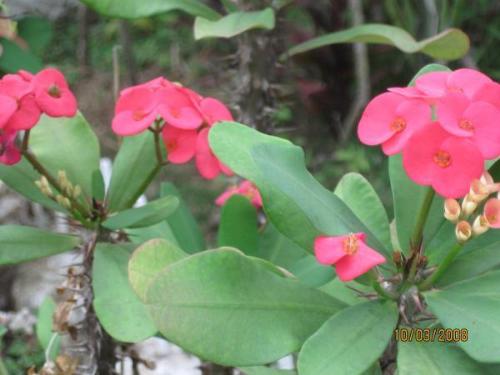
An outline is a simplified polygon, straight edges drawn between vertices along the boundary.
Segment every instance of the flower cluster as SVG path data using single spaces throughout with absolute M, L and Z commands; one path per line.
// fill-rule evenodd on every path
M 184 164 L 195 158 L 197 168 L 203 178 L 212 179 L 218 176 L 221 172 L 230 175 L 231 171 L 216 158 L 211 149 L 208 142 L 208 133 L 211 126 L 218 121 L 232 121 L 233 117 L 225 105 L 216 99 L 209 97 L 205 98 L 190 89 L 169 81 L 162 76 L 146 83 L 131 87 L 122 91 L 115 107 L 115 115 L 112 122 L 112 128 L 115 133 L 121 136 L 133 136 L 146 130 L 161 131 L 167 152 L 167 157 L 170 162 L 176 164 Z
M 490 228 L 500 228 L 500 200 L 498 195 L 500 188 L 500 184 L 494 182 L 492 177 L 488 172 L 484 172 L 480 179 L 473 180 L 469 191 L 460 204 L 457 200 L 449 198 L 445 200 L 444 207 L 444 215 L 446 219 L 456 224 L 455 233 L 458 241 L 462 244 L 474 236 L 478 236 L 484 233 Z M 482 206 L 482 212 L 474 217 L 470 217 Z M 491 194 L 497 194 L 495 198 L 489 198 Z
M 314 247 L 315 255 L 319 263 L 327 265 L 335 265 L 336 272 L 340 280 L 345 282 L 350 281 L 360 276 L 376 266 L 386 262 L 385 258 L 376 251 L 368 246 L 365 242 L 366 235 L 363 233 L 356 233 L 347 235 L 327 237 L 321 236 L 315 239 Z
M 235 195 L 240 195 L 245 197 L 249 199 L 252 204 L 258 209 L 262 208 L 263 204 L 262 199 L 260 193 L 256 187 L 248 180 L 244 180 L 238 185 L 230 187 L 216 199 L 215 203 L 219 206 L 223 206 L 228 199 Z
M 10 165 L 20 162 L 21 154 L 15 143 L 16 137 L 19 131 L 28 130 L 32 128 L 37 124 L 42 113 L 52 117 L 71 117 L 75 115 L 77 110 L 77 102 L 61 72 L 52 68 L 47 68 L 34 75 L 25 71 L 20 71 L 16 74 L 7 74 L 0 81 L 0 163 Z
M 367 106 L 358 125 L 358 136 L 362 143 L 369 145 L 382 145 L 383 152 L 388 156 L 402 152 L 403 158 L 403 165 L 409 177 L 418 184 L 432 186 L 437 193 L 447 198 L 459 198 L 466 195 L 473 180 L 479 178 L 484 170 L 484 161 L 497 158 L 500 154 L 500 85 L 481 73 L 471 69 L 461 69 L 451 72 L 433 72 L 425 74 L 416 79 L 414 87 L 397 87 L 375 97 Z

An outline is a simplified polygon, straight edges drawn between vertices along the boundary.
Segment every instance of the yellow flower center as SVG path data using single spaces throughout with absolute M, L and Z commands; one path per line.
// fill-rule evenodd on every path
M 358 251 L 359 247 L 359 239 L 353 234 L 349 234 L 343 241 L 343 248 L 344 252 L 348 255 L 353 255 Z

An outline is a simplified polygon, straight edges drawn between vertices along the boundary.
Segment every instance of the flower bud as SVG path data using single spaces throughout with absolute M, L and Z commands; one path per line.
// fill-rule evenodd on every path
M 67 177 L 66 171 L 60 170 L 58 172 L 58 181 L 62 189 L 65 190 L 68 185 L 69 181 Z
M 445 200 L 444 209 L 444 217 L 448 220 L 455 223 L 457 222 L 459 218 L 461 213 L 461 209 L 460 205 L 457 200 L 449 198 Z
M 490 191 L 488 185 L 477 179 L 474 179 L 471 184 L 470 191 L 468 195 L 473 202 L 478 203 L 482 202 L 483 200 L 487 198 L 490 193 Z
M 474 236 L 478 236 L 486 232 L 489 228 L 489 226 L 488 221 L 484 215 L 481 215 L 477 216 L 473 223 L 472 227 L 472 231 Z
M 66 208 L 69 209 L 71 208 L 71 204 L 68 198 L 65 197 L 59 194 L 55 197 L 57 203 Z
M 483 213 L 487 222 L 490 228 L 491 227 L 496 228 L 500 228 L 500 199 L 492 198 L 491 197 L 486 203 L 484 207 Z
M 78 185 L 77 184 L 74 188 L 73 193 L 73 198 L 77 199 L 81 194 L 82 191 L 80 186 Z
M 465 242 L 471 237 L 472 233 L 472 229 L 470 224 L 466 221 L 462 220 L 456 225 L 455 232 L 457 240 L 460 244 Z
M 464 216 L 466 217 L 473 213 L 477 207 L 477 202 L 474 201 L 470 196 L 470 194 L 467 194 L 463 200 L 462 203 L 462 211 Z

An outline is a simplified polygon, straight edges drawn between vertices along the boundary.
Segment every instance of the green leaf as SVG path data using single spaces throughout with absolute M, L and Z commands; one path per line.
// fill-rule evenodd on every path
M 106 219 L 102 224 L 105 227 L 111 230 L 116 230 L 126 228 L 134 228 L 147 227 L 158 223 L 164 220 L 176 210 L 179 202 L 177 198 L 172 196 L 168 196 L 150 202 L 143 206 L 122 211 Z
M 38 311 L 36 327 L 36 332 L 37 338 L 41 346 L 46 350 L 51 346 L 50 359 L 55 360 L 59 352 L 61 339 L 59 335 L 53 331 L 53 315 L 57 306 L 51 297 L 46 297 L 40 306 Z
M 95 171 L 100 169 L 100 152 L 99 143 L 97 137 L 86 120 L 80 112 L 72 118 L 53 118 L 43 115 L 36 127 L 31 130 L 30 141 L 30 147 L 33 153 L 45 168 L 49 170 L 53 176 L 57 178 L 58 171 L 62 170 L 65 171 L 70 182 L 74 185 L 79 185 L 83 193 L 86 197 L 92 197 L 92 177 Z
M 125 229 L 125 233 L 126 232 L 131 242 L 135 244 L 140 245 L 149 240 L 156 239 L 164 239 L 178 246 L 179 246 L 176 237 L 172 231 L 171 227 L 169 225 L 165 220 L 161 222 L 156 224 L 148 227 L 140 228 L 129 228 Z
M 283 370 L 262 366 L 255 366 L 251 367 L 243 367 L 239 369 L 246 375 L 297 375 L 297 372 L 292 370 Z
M 382 302 L 378 300 L 355 305 L 338 313 L 332 317 L 313 335 L 305 342 L 299 354 L 298 361 L 298 370 L 301 375 L 320 375 L 333 374 L 360 375 L 371 367 L 384 351 L 390 340 L 398 321 L 399 314 L 396 304 L 391 301 Z
M 145 300 L 147 290 L 153 279 L 157 276 L 159 272 L 169 265 L 187 256 L 188 255 L 175 245 L 163 239 L 155 239 L 147 242 L 134 251 L 129 261 L 128 268 L 129 281 L 132 287 L 141 300 Z
M 131 247 L 126 245 L 105 244 L 101 243 L 96 246 L 93 268 L 93 277 L 92 284 L 94 292 L 94 300 L 93 304 L 97 317 L 104 328 L 114 339 L 124 342 L 136 343 L 152 336 L 157 332 L 145 306 L 133 290 L 128 280 L 127 270 Z
M 312 287 L 318 287 L 323 285 L 330 281 L 334 276 L 334 272 L 332 267 L 324 265 L 318 263 L 315 257 L 310 255 L 307 255 L 299 260 L 289 268 L 290 272 L 299 279 L 305 284 Z
M 172 183 L 161 183 L 161 196 L 171 195 L 177 197 L 179 204 L 175 212 L 167 218 L 167 222 L 175 236 L 176 241 L 183 250 L 189 253 L 194 253 L 205 249 L 205 242 L 201 231 L 195 219 L 181 195 L 180 193 Z
M 77 236 L 58 234 L 47 231 L 29 227 L 10 225 L 4 225 L 0 227 L 0 264 L 14 264 L 28 261 L 49 256 L 71 250 L 79 244 L 80 240 Z
M 5 38 L 0 38 L 1 53 L 0 56 L 0 70 L 6 73 L 15 73 L 22 69 L 35 73 L 36 73 L 43 68 L 43 63 L 37 56 L 30 51 L 22 48 L 14 42 Z
M 373 44 L 384 44 L 391 45 L 406 53 L 413 53 L 420 52 L 436 59 L 449 60 L 454 60 L 462 57 L 469 51 L 469 39 L 465 33 L 458 29 L 448 29 L 429 38 L 417 42 L 411 35 L 401 28 L 382 24 L 365 24 L 340 31 L 331 33 L 317 37 L 302 43 L 291 48 L 284 57 L 291 56 L 329 45 L 343 43 L 353 43 L 357 42 Z
M 224 8 L 228 13 L 237 12 L 238 10 L 238 6 L 231 0 L 221 0 L 222 5 L 223 3 Z
M 133 19 L 147 17 L 157 14 L 175 10 L 179 10 L 193 16 L 198 16 L 213 20 L 217 19 L 221 16 L 211 8 L 207 6 L 200 0 L 150 0 L 146 1 L 128 0 L 80 0 L 85 4 L 101 14 L 112 17 Z
M 32 201 L 40 204 L 47 208 L 62 212 L 67 212 L 64 208 L 43 194 L 41 192 L 34 182 L 40 179 L 40 174 L 36 171 L 34 169 L 28 161 L 23 157 L 21 161 L 18 164 L 11 166 L 0 164 L 0 180 L 4 182 L 10 188 Z
M 357 173 L 348 173 L 342 177 L 335 189 L 334 193 L 340 198 L 367 227 L 387 249 L 392 249 L 390 234 L 389 220 L 385 209 L 379 197 L 370 183 L 361 175 Z M 386 256 L 390 256 L 389 252 Z
M 258 243 L 257 222 L 257 211 L 250 201 L 245 197 L 239 195 L 235 195 L 226 202 L 222 208 L 218 234 L 218 247 L 229 246 L 234 247 L 242 251 L 248 255 L 256 255 Z
M 98 201 L 103 201 L 105 198 L 105 185 L 104 178 L 100 169 L 94 171 L 92 177 L 92 197 L 93 197 Z
M 326 294 L 304 286 L 294 279 L 279 276 L 260 262 L 255 261 L 236 250 L 221 249 L 202 252 L 174 263 L 161 272 L 153 282 L 147 293 L 148 307 L 159 330 L 168 340 L 203 358 L 223 365 L 240 366 L 250 366 L 269 363 L 299 349 L 305 339 L 318 329 L 321 324 L 344 305 Z
M 220 38 L 230 38 L 253 29 L 259 29 L 272 30 L 275 26 L 275 19 L 274 10 L 271 8 L 267 8 L 261 11 L 243 12 L 235 12 L 214 21 L 199 17 L 195 18 L 194 31 L 194 36 L 196 40 L 213 37 Z
M 437 375 L 447 375 L 451 374 L 464 375 L 492 375 L 500 373 L 500 366 L 487 365 L 476 362 L 469 357 L 460 349 L 455 345 L 451 343 L 431 342 L 398 342 L 398 349 L 397 363 L 398 371 L 398 375 L 412 375 L 416 374 Z
M 6 327 L 2 325 L 0 325 L 0 337 L 1 337 L 7 333 L 8 331 Z
M 27 42 L 31 51 L 40 56 L 42 55 L 52 39 L 54 32 L 52 24 L 48 19 L 37 17 L 25 17 L 18 22 L 17 27 L 19 36 Z
M 268 222 L 263 230 L 259 235 L 259 245 L 255 256 L 265 259 L 278 266 L 287 269 L 289 269 L 301 259 L 308 255 L 309 253 L 280 233 L 271 222 Z
M 452 328 L 467 329 L 469 333 L 469 341 L 457 343 L 465 352 L 474 359 L 481 362 L 500 362 L 500 320 L 498 316 L 500 309 L 500 271 L 494 271 L 478 277 L 455 284 L 441 291 L 433 291 L 425 293 L 426 300 L 430 309 L 438 318 L 444 327 Z
M 451 264 L 446 272 L 438 282 L 438 286 L 444 286 L 452 284 L 456 282 L 474 277 L 500 266 L 500 258 L 499 254 L 500 240 L 500 233 L 496 230 L 490 230 L 490 231 L 467 242 L 459 255 Z M 446 252 L 443 248 L 442 253 Z
M 330 295 L 335 298 L 349 305 L 354 305 L 366 301 L 366 298 L 361 295 L 362 293 L 371 294 L 373 293 L 373 289 L 355 281 L 345 282 L 340 281 L 337 277 L 322 286 L 319 289 Z
M 371 246 L 380 250 L 385 248 L 357 218 L 342 200 L 322 186 L 305 168 L 303 151 L 289 142 L 279 138 L 266 135 L 238 123 L 223 122 L 214 126 L 210 133 L 210 144 L 217 156 L 236 173 L 250 180 L 257 185 L 263 197 L 265 212 L 278 230 L 308 251 L 312 251 L 314 238 L 321 234 L 338 235 L 353 232 L 365 232 Z
M 113 169 L 108 194 L 109 208 L 111 212 L 119 211 L 133 206 L 145 189 L 144 185 L 148 180 L 156 175 L 159 169 L 156 158 L 154 142 L 154 135 L 150 132 L 146 132 L 132 137 L 125 137 L 113 164 Z

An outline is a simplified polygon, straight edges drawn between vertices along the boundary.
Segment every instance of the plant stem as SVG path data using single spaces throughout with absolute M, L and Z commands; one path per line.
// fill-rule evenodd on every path
M 392 294 L 385 290 L 380 284 L 380 277 L 381 277 L 378 272 L 374 269 L 371 269 L 368 273 L 369 276 L 372 280 L 372 286 L 377 293 L 378 294 L 382 297 L 386 299 L 397 300 L 398 296 Z
M 139 187 L 136 192 L 127 203 L 125 207 L 132 207 L 137 200 L 145 191 L 150 184 L 156 176 L 160 169 L 161 169 L 161 165 L 157 164 L 155 167 Z
M 439 280 L 463 247 L 464 244 L 456 243 L 449 251 L 444 259 L 433 274 L 432 274 L 419 285 L 419 290 L 427 290 L 431 288 L 435 282 Z
M 417 222 L 413 234 L 411 238 L 411 246 L 418 248 L 422 241 L 423 232 L 425 225 L 435 193 L 433 189 L 429 187 L 423 201 L 419 212 Z

